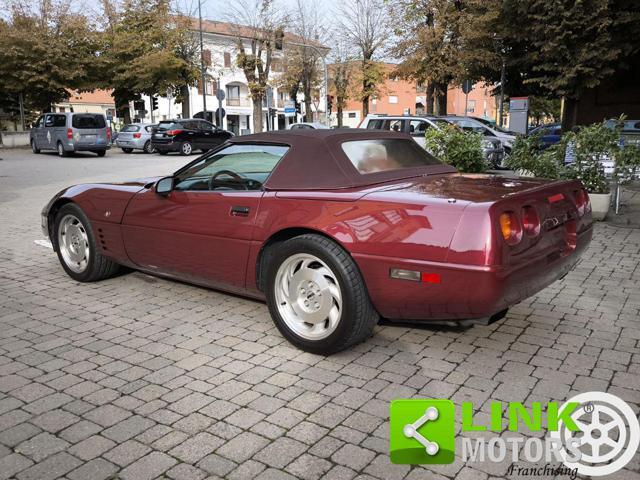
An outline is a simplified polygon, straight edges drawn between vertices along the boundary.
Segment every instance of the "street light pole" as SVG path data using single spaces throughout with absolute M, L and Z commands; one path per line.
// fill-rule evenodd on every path
M 208 120 L 206 101 L 206 74 L 204 58 L 203 39 L 202 21 L 201 0 L 198 0 L 199 26 L 199 39 L 200 43 L 201 63 L 201 77 L 202 91 L 203 107 L 204 119 Z
M 506 63 L 503 56 L 502 63 L 501 71 L 500 90 L 500 94 L 499 117 L 499 127 L 503 127 L 503 118 L 504 96 L 504 85 L 506 73 Z

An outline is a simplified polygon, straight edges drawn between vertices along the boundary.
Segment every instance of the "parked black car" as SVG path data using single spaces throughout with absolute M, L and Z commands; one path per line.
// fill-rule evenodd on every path
M 184 155 L 191 155 L 196 149 L 205 152 L 218 146 L 233 136 L 233 133 L 219 128 L 211 123 L 201 119 L 177 119 L 171 120 L 161 121 L 153 131 L 152 140 L 152 145 L 159 154 L 164 155 L 170 152 L 178 152 Z

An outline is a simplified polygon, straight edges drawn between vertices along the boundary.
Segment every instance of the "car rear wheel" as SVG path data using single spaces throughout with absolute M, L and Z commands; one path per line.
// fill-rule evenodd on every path
M 125 153 L 131 153 L 133 152 L 133 148 L 122 148 L 122 151 Z
M 89 282 L 105 279 L 114 275 L 120 270 L 121 266 L 101 254 L 98 250 L 89 219 L 78 205 L 70 203 L 63 206 L 57 213 L 54 224 L 53 238 L 60 263 L 68 275 L 76 281 Z
M 188 155 L 192 154 L 193 150 L 192 144 L 189 142 L 183 142 L 181 145 L 181 149 L 180 151 L 182 155 Z
M 38 154 L 42 151 L 36 147 L 36 145 L 35 140 L 31 140 L 31 147 L 34 154 Z
M 149 154 L 153 153 L 155 149 L 151 143 L 151 141 L 147 141 L 144 146 L 143 149 L 144 152 Z
M 61 142 L 58 142 L 57 145 L 57 152 L 60 157 L 66 157 L 68 156 L 68 152 L 65 151 L 64 147 Z
M 94 152 L 96 153 L 98 157 L 104 157 L 106 154 L 106 150 L 98 150 Z
M 378 315 L 370 301 L 364 282 L 354 261 L 339 245 L 321 235 L 305 234 L 280 243 L 269 251 L 266 277 L 266 293 L 269 310 L 279 331 L 293 344 L 306 351 L 321 354 L 329 354 L 342 350 L 362 341 L 370 336 L 378 320 Z

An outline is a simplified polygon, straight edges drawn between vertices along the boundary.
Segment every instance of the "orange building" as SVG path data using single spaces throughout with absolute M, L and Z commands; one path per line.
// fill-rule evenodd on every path
M 394 77 L 390 74 L 396 66 L 393 64 L 385 64 L 388 71 L 388 77 L 380 89 L 382 93 L 377 97 L 369 100 L 369 114 L 406 115 L 426 114 L 426 90 L 423 85 L 419 85 L 414 81 Z M 469 94 L 468 99 L 467 115 L 481 117 L 496 120 L 496 98 L 491 95 L 491 87 L 481 83 L 477 83 Z M 465 115 L 465 95 L 460 87 L 450 87 L 448 91 L 447 108 L 447 114 Z M 362 106 L 359 100 L 348 100 L 343 113 L 343 124 L 352 127 L 356 127 L 362 122 Z M 335 108 L 331 118 L 333 126 L 337 124 Z

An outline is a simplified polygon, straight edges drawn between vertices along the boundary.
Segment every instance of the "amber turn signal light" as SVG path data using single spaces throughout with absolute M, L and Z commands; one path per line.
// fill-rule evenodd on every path
M 500 228 L 503 238 L 507 244 L 512 245 L 519 243 L 522 237 L 522 230 L 518 218 L 514 212 L 505 212 L 500 215 L 499 220 Z

